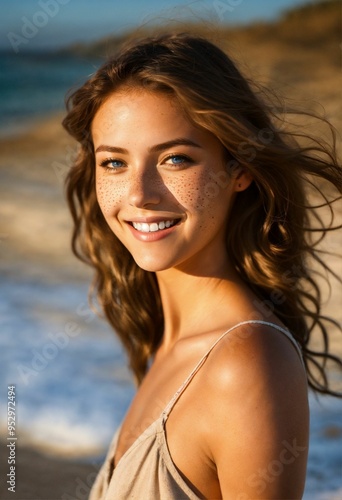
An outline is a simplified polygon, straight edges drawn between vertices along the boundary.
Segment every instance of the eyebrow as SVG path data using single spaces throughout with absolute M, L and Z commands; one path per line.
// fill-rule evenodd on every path
M 190 146 L 194 147 L 201 148 L 201 146 L 193 141 L 189 139 L 181 138 L 176 139 L 172 140 L 152 146 L 148 151 L 152 153 L 160 152 L 173 147 L 182 145 L 186 146 Z M 127 149 L 119 147 L 106 145 L 101 145 L 96 149 L 96 153 L 105 151 L 107 152 L 111 152 L 125 154 L 129 154 L 129 151 Z

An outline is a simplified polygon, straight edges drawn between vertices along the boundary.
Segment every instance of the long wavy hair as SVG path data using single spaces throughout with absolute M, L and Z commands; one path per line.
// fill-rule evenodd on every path
M 231 59 L 218 47 L 202 37 L 182 33 L 146 38 L 127 45 L 113 58 L 109 60 L 80 88 L 72 93 L 67 100 L 68 113 L 63 122 L 64 127 L 80 144 L 80 152 L 66 179 L 67 198 L 74 223 L 72 247 L 76 256 L 93 267 L 95 271 L 92 291 L 127 352 L 130 366 L 138 383 L 144 378 L 151 355 L 156 351 L 163 334 L 164 320 L 156 274 L 140 269 L 128 251 L 111 231 L 100 210 L 95 191 L 95 159 L 90 127 L 95 114 L 106 98 L 123 86 L 136 87 L 173 96 L 193 123 L 211 132 L 220 140 L 235 163 L 250 171 L 254 180 L 250 187 L 236 196 L 227 233 L 227 251 L 241 277 L 255 293 L 284 323 L 301 346 L 306 367 L 309 386 L 317 392 L 340 395 L 330 388 L 326 370 L 327 361 L 331 360 L 341 367 L 342 361 L 329 350 L 329 323 L 337 322 L 322 315 L 320 289 L 315 271 L 311 270 L 318 263 L 326 271 L 334 273 L 321 258 L 317 246 L 327 232 L 338 228 L 324 222 L 318 210 L 327 206 L 334 214 L 334 202 L 341 198 L 342 184 L 341 170 L 336 157 L 334 141 L 330 147 L 319 139 L 288 129 L 283 120 L 284 110 L 271 106 L 239 71 Z M 323 348 L 315 351 L 308 345 L 314 328 L 322 334 Z M 308 205 L 308 188 L 313 188 L 322 200 L 317 206 Z

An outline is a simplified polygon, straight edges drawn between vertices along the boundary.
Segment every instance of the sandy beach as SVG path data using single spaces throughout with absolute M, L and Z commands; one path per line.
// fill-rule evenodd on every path
M 71 222 L 63 192 L 63 180 L 77 153 L 77 146 L 61 127 L 62 112 L 36 122 L 28 131 L 18 135 L 0 139 L 0 204 L 1 216 L 0 239 L 0 274 L 15 283 L 26 277 L 47 283 L 89 283 L 91 275 L 90 270 L 76 260 L 70 249 Z M 235 58 L 242 61 L 241 67 L 245 72 L 258 78 L 288 98 L 291 105 L 299 104 L 302 109 L 315 110 L 326 116 L 338 130 L 342 130 L 341 73 L 339 65 L 339 48 L 334 42 L 329 46 L 302 45 L 292 51 L 287 42 L 275 41 L 270 45 L 269 40 L 252 43 L 251 38 L 245 34 L 237 35 L 228 47 L 235 50 Z M 1 499 L 32 500 L 47 500 L 58 499 L 67 500 L 86 499 L 98 468 L 98 462 L 75 460 L 38 451 L 34 446 L 28 447 L 19 444 L 17 452 L 17 483 L 16 493 L 8 492 L 6 484 L 0 482 L 0 495 Z M 332 298 L 326 297 L 325 312 L 342 322 L 342 286 L 335 281 Z M 339 252 L 342 247 L 342 235 L 340 231 L 328 236 L 326 246 L 332 251 Z M 341 438 L 342 427 L 327 425 L 326 439 Z M 1 471 L 6 470 L 7 453 L 6 442 L 0 440 L 0 453 Z M 335 334 L 332 343 L 333 350 L 342 354 L 342 336 Z M 328 258 L 336 273 L 341 274 L 342 262 L 334 256 Z M 316 129 L 317 134 L 326 134 L 325 130 Z M 338 148 L 341 153 L 341 143 L 339 139 Z
M 63 185 L 64 178 L 78 148 L 61 128 L 62 114 L 46 119 L 25 134 L 0 141 L 1 153 L 1 206 L 2 216 L 1 239 L 1 270 L 6 273 L 13 270 L 14 275 L 21 276 L 28 273 L 32 276 L 43 277 L 48 280 L 81 279 L 86 276 L 86 269 L 73 258 L 70 249 L 70 238 L 71 222 L 64 198 Z
M 90 487 L 94 480 L 98 471 L 98 465 L 63 459 L 39 453 L 38 451 L 24 447 L 19 447 L 17 454 L 16 477 L 16 482 L 17 486 L 14 493 L 8 490 L 9 484 L 4 484 L 3 478 L 0 485 L 0 499 L 5 500 L 77 500 L 85 499 L 89 496 Z M 8 471 L 6 442 L 0 442 L 0 457 L 1 471 Z

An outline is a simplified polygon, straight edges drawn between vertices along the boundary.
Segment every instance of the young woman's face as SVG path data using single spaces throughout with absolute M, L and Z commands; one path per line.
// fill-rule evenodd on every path
M 175 267 L 193 270 L 201 266 L 227 259 L 224 241 L 229 210 L 236 192 L 244 179 L 228 176 L 223 146 L 214 135 L 193 125 L 186 117 L 175 100 L 159 93 L 153 93 L 141 90 L 115 93 L 103 103 L 93 120 L 92 133 L 96 155 L 96 189 L 99 205 L 110 228 L 132 255 L 138 265 L 145 270 L 156 272 Z

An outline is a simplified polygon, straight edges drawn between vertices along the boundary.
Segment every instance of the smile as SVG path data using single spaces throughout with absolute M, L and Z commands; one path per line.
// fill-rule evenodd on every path
M 171 227 L 178 223 L 179 220 L 164 220 L 166 221 L 155 222 L 150 224 L 148 223 L 144 223 L 132 222 L 133 227 L 138 231 L 146 233 L 160 231 Z

